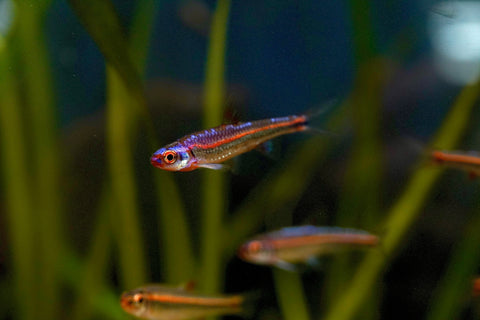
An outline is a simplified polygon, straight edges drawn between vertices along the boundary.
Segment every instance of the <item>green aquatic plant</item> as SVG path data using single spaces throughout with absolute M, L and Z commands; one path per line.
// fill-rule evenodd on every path
M 224 172 L 209 170 L 205 170 L 203 174 L 202 193 L 202 220 L 203 218 L 201 253 L 201 287 L 207 293 L 213 293 L 218 292 L 222 285 L 222 278 L 218 275 L 223 274 L 222 237 L 221 239 L 222 222 L 227 205 L 226 198 L 226 190 L 227 180 Z M 203 126 L 207 128 L 216 126 L 222 123 L 223 115 L 223 102 L 225 98 L 225 64 L 227 28 L 230 6 L 230 0 L 219 0 L 213 18 L 206 64 L 204 110 Z
M 34 233 L 34 229 L 31 223 L 34 213 L 33 199 L 29 184 L 29 175 L 25 169 L 27 165 L 27 154 L 25 128 L 22 119 L 16 69 L 11 68 L 14 60 L 15 52 L 11 46 L 0 46 L 0 53 L 0 129 L 2 150 L 3 182 L 5 186 L 8 233 L 12 254 L 9 266 L 12 270 L 12 291 L 15 298 L 13 306 L 19 319 L 24 320 L 33 320 L 39 308 L 37 293 L 33 289 L 37 288 L 35 274 Z M 9 37 L 6 41 L 13 41 Z
M 432 301 L 427 319 L 458 319 L 462 310 L 470 300 L 472 289 L 472 279 L 476 278 L 476 271 L 480 262 L 480 234 L 478 231 L 480 228 L 480 216 L 476 210 L 471 214 L 475 215 L 469 219 L 469 224 L 466 228 L 463 239 L 457 245 L 445 274 L 435 293 L 432 298 Z
M 353 107 L 349 110 L 351 114 L 353 134 L 352 148 L 344 178 L 344 182 L 338 211 L 335 215 L 335 226 L 356 226 L 368 230 L 375 228 L 379 217 L 380 209 L 380 196 L 383 161 L 380 136 L 381 118 L 381 101 L 382 91 L 386 78 L 385 64 L 377 56 L 376 39 L 371 19 L 372 11 L 372 4 L 364 1 L 350 0 L 350 15 L 352 22 L 352 34 L 356 67 L 356 73 L 353 88 L 349 98 Z M 350 256 L 343 255 L 335 258 L 326 277 L 325 293 L 327 297 L 325 305 L 329 305 L 334 302 L 342 291 L 348 286 L 356 261 L 352 261 Z M 365 302 L 361 315 L 366 318 L 374 318 L 363 312 L 379 309 L 376 294 L 372 294 L 368 302 Z
M 412 176 L 403 193 L 389 211 L 384 226 L 385 234 L 382 241 L 382 250 L 369 253 L 358 267 L 349 286 L 331 308 L 326 319 L 331 320 L 340 320 L 351 319 L 360 308 L 369 291 L 379 278 L 394 254 L 398 252 L 399 247 L 409 228 L 418 216 L 421 208 L 434 184 L 442 171 L 437 168 L 420 166 Z M 478 97 L 480 82 L 464 88 L 437 133 L 432 145 L 439 148 L 452 149 L 461 137 L 468 123 L 472 109 Z
M 76 319 L 129 319 L 117 303 L 120 292 L 157 279 L 173 284 L 196 279 L 202 292 L 222 292 L 226 264 L 242 241 L 273 221 L 272 216 L 281 212 L 284 224 L 291 223 L 293 208 L 311 184 L 315 173 L 324 164 L 337 140 L 316 134 L 299 143 L 294 143 L 284 160 L 276 162 L 260 183 L 252 188 L 243 201 L 228 214 L 229 173 L 199 169 L 201 180 L 197 195 L 201 204 L 199 212 L 189 213 L 175 174 L 148 167 L 153 181 L 141 182 L 133 160 L 135 142 L 140 132 L 144 133 L 149 148 L 155 151 L 159 144 L 145 100 L 143 79 L 156 12 L 163 2 L 144 0 L 135 2 L 135 12 L 126 34 L 112 2 L 107 0 L 68 0 L 71 6 L 105 58 L 107 91 L 106 104 L 106 176 L 92 222 L 93 228 L 86 251 L 81 253 L 69 240 L 63 227 L 68 217 L 68 204 L 62 203 L 62 151 L 59 147 L 60 133 L 56 123 L 56 99 L 43 25 L 51 3 L 47 1 L 19 1 L 15 2 L 15 18 L 11 30 L 0 38 L 0 154 L 7 213 L 5 217 L 11 254 L 8 267 L 13 278 L 0 281 L 0 291 L 13 290 L 13 312 L 0 307 L 0 318 L 12 317 L 24 320 L 69 318 Z M 376 52 L 370 4 L 354 0 L 350 4 L 357 73 L 352 94 L 324 120 L 326 129 L 342 134 L 353 125 L 354 136 L 336 224 L 358 226 L 382 232 L 382 250 L 369 251 L 358 266 L 346 258 L 334 261 L 326 276 L 324 306 L 326 319 L 378 318 L 381 276 L 406 240 L 408 230 L 418 217 L 441 171 L 437 168 L 419 166 L 397 201 L 380 217 L 380 201 L 382 169 L 380 126 L 380 100 L 386 72 Z M 226 88 L 228 24 L 232 7 L 231 0 L 218 0 L 212 16 L 205 63 L 203 127 L 214 127 L 222 122 Z M 478 217 L 472 217 L 473 224 L 467 230 L 432 301 L 430 319 L 457 317 L 463 306 L 463 298 L 478 262 Z M 284 319 L 310 320 L 309 292 L 303 290 L 302 275 L 272 269 L 275 292 Z M 431 144 L 448 150 L 456 145 L 466 128 L 479 91 L 480 83 L 464 88 Z M 147 210 L 155 211 L 160 252 L 151 252 L 141 222 Z M 152 183 L 154 208 L 142 208 L 140 198 L 141 183 Z M 188 219 L 195 214 L 200 214 L 200 227 L 190 225 Z M 153 269 L 159 263 L 161 274 Z

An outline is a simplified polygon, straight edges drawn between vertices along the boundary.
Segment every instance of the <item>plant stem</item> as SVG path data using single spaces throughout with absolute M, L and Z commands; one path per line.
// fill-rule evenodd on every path
M 298 274 L 274 268 L 272 271 L 276 288 L 277 299 L 279 300 L 279 304 L 281 308 L 284 319 L 289 320 L 310 320 L 306 303 L 306 298 L 303 289 L 301 278 Z
M 132 137 L 131 127 L 133 123 L 131 107 L 132 101 L 115 70 L 107 66 L 108 101 L 107 106 L 107 130 L 108 160 L 112 190 L 113 202 L 116 209 L 111 216 L 114 232 L 118 245 L 122 275 L 122 285 L 126 288 L 133 288 L 144 283 L 147 278 L 146 257 L 144 250 L 142 237 L 139 224 L 140 218 L 137 200 L 137 192 L 132 155 L 131 137 Z
M 111 211 L 114 206 L 110 203 L 112 199 L 110 192 L 104 187 L 100 201 L 95 229 L 91 240 L 89 254 L 86 262 L 79 277 L 82 281 L 79 281 L 77 297 L 76 301 L 72 309 L 72 314 L 71 319 L 76 320 L 88 319 L 91 316 L 94 303 L 94 297 L 98 295 L 103 288 L 103 284 L 108 260 L 111 254 L 112 241 L 111 226 Z
M 38 237 L 39 249 L 37 258 L 39 262 L 38 269 L 38 277 L 41 288 L 39 318 L 50 319 L 56 318 L 60 311 L 60 288 L 55 270 L 63 250 L 62 246 L 65 242 L 62 232 L 62 207 L 60 199 L 61 191 L 60 185 L 61 157 L 58 149 L 57 132 L 54 98 L 52 86 L 53 79 L 50 75 L 50 69 L 43 31 L 43 23 L 46 7 L 26 3 L 18 0 L 18 25 L 21 59 L 26 81 L 26 101 L 29 112 L 30 130 L 33 146 L 29 157 L 35 171 L 33 183 L 35 192 L 36 224 L 38 231 Z
M 385 226 L 386 234 L 382 241 L 382 250 L 376 250 L 369 252 L 358 268 L 349 286 L 332 307 L 327 315 L 326 320 L 344 320 L 351 319 L 356 313 L 366 298 L 370 296 L 369 293 L 372 287 L 378 279 L 391 257 L 399 248 L 406 233 L 413 223 L 431 188 L 441 172 L 438 168 L 432 168 L 420 167 L 414 174 L 400 197 L 390 211 Z M 471 111 L 478 96 L 480 83 L 464 88 L 440 129 L 432 145 L 440 148 L 451 149 L 461 136 L 468 122 Z
M 226 205 L 226 183 L 224 173 L 205 169 L 203 173 L 202 195 L 203 201 L 202 211 L 203 223 L 202 233 L 203 239 L 201 252 L 202 260 L 202 272 L 201 281 L 203 290 L 208 293 L 216 292 L 220 289 L 221 281 L 222 248 L 221 243 L 222 220 Z M 218 0 L 212 23 L 206 66 L 204 112 L 204 127 L 208 128 L 221 124 L 223 115 L 223 105 L 225 90 L 225 56 L 227 25 L 230 6 L 230 0 Z
M 460 313 L 465 304 L 466 300 L 472 293 L 472 281 L 475 277 L 480 260 L 480 231 L 480 216 L 479 212 L 475 212 L 476 216 L 472 218 L 468 225 L 463 239 L 457 246 L 448 268 L 434 296 L 433 302 L 430 306 L 430 311 L 426 320 L 439 320 L 456 319 L 460 318 Z
M 13 53 L 9 50 L 13 47 L 9 41 L 4 47 L 0 42 L 0 139 L 2 147 L 1 160 L 3 166 L 4 188 L 7 212 L 8 234 L 11 247 L 12 264 L 15 302 L 14 311 L 19 320 L 32 320 L 37 319 L 37 313 L 39 309 L 37 298 L 38 286 L 35 269 L 34 242 L 34 237 L 32 220 L 34 215 L 32 195 L 29 184 L 30 180 L 27 173 L 28 161 L 26 142 L 24 135 L 25 130 L 21 118 L 16 75 L 18 71 L 12 58 Z M 7 40 L 0 37 L 0 41 Z

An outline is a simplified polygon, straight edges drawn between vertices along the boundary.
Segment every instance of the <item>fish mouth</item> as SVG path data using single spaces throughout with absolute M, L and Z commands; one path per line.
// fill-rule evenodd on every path
M 154 153 L 150 159 L 151 164 L 155 167 L 159 168 L 163 168 L 163 163 L 159 155 L 155 155 Z
M 132 309 L 132 302 L 130 297 L 127 293 L 123 293 L 120 299 L 120 304 L 122 308 L 126 311 L 131 311 Z
M 237 256 L 241 259 L 245 261 L 247 261 L 249 260 L 248 253 L 248 249 L 246 244 L 244 244 L 240 246 L 237 251 Z

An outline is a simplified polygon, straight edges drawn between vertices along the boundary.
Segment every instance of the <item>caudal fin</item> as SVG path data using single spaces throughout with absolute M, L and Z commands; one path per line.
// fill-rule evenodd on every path
M 305 131 L 334 137 L 338 137 L 338 134 L 332 132 L 321 128 L 323 120 L 324 116 L 335 108 L 338 104 L 339 99 L 332 99 L 323 103 L 318 107 L 308 110 L 303 114 L 307 120 L 305 124 Z

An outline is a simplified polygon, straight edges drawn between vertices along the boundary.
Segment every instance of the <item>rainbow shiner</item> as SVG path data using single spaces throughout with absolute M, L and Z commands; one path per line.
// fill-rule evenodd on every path
M 176 320 L 198 318 L 228 314 L 237 314 L 242 312 L 242 308 L 245 301 L 243 296 L 239 295 L 218 295 L 214 296 L 202 295 L 190 292 L 184 288 L 180 287 L 174 287 L 157 284 L 151 284 L 123 293 L 120 300 L 121 307 L 130 314 L 145 319 L 163 319 Z
M 290 271 L 297 271 L 296 263 L 307 263 L 316 257 L 325 254 L 333 253 L 344 249 L 376 246 L 379 241 L 377 236 L 362 230 L 334 227 L 320 227 L 309 225 L 285 228 L 258 236 L 248 241 L 241 246 L 238 251 L 239 257 L 246 261 L 257 264 L 268 265 L 275 266 L 282 269 Z
M 151 160 L 152 165 L 158 168 L 170 171 L 191 171 L 198 168 L 221 169 L 226 167 L 220 163 L 225 161 L 255 148 L 273 138 L 281 135 L 307 130 L 308 118 L 306 115 L 293 115 L 284 117 L 274 118 L 241 123 L 224 125 L 190 134 L 158 150 L 152 155 Z
M 435 150 L 431 152 L 431 156 L 434 162 L 448 167 L 460 169 L 465 171 L 469 173 L 470 177 L 474 178 L 480 176 L 480 154 L 477 152 L 451 152 Z

